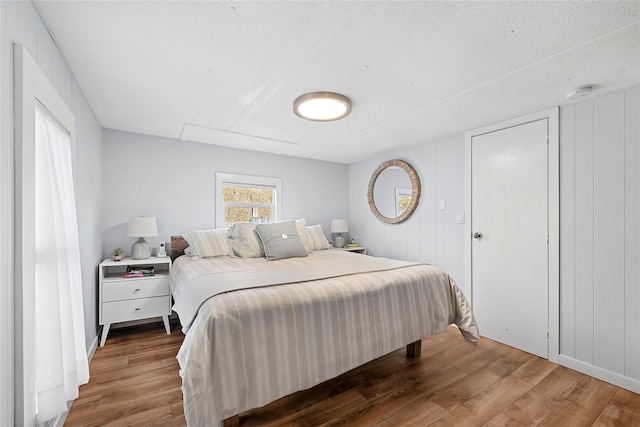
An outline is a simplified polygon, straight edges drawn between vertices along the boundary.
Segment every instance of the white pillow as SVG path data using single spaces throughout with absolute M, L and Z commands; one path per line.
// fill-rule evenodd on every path
M 302 218 L 294 221 L 297 228 L 300 239 L 304 247 L 307 252 L 310 252 L 309 245 L 309 243 L 307 234 L 306 219 Z
M 231 255 L 236 257 L 245 258 L 255 258 L 264 257 L 264 251 L 260 244 L 260 240 L 255 232 L 256 223 L 236 223 L 229 228 L 229 235 L 232 240 L 231 249 Z
M 204 257 L 229 256 L 229 239 L 227 235 L 227 229 L 212 229 L 210 230 L 197 230 L 188 232 L 183 235 L 184 239 L 188 242 L 189 246 L 185 252 L 188 256 L 197 257 Z
M 329 249 L 330 247 L 329 243 L 323 231 L 321 223 L 316 225 L 310 226 L 307 227 L 307 236 L 309 247 L 309 251 Z

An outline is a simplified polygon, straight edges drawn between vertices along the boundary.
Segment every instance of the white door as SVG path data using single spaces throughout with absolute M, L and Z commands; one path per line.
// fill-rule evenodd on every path
M 489 338 L 545 358 L 549 358 L 548 335 L 549 270 L 548 237 L 548 119 L 540 119 L 535 121 L 471 137 L 471 262 L 473 310 L 482 335 Z

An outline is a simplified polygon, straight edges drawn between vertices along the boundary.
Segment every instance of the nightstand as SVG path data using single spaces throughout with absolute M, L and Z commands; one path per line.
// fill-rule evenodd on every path
M 338 248 L 334 248 L 335 250 L 339 250 L 352 252 L 361 254 L 366 255 L 366 248 L 357 246 L 358 247 L 350 247 Z
M 152 257 L 148 259 L 138 260 L 127 258 L 120 261 L 104 260 L 99 266 L 99 324 L 103 325 L 100 346 L 104 346 L 111 324 L 116 323 L 158 317 L 162 317 L 167 334 L 171 333 L 168 317 L 171 313 L 171 297 L 169 287 L 169 274 L 171 267 L 171 261 L 169 257 L 164 258 Z M 128 266 L 153 266 L 155 271 L 153 276 L 126 278 L 125 274 Z

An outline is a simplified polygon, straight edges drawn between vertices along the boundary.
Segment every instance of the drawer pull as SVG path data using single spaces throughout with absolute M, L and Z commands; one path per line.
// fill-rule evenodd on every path
M 135 308 L 134 311 L 140 311 L 140 308 Z
M 142 289 L 138 288 L 134 290 L 133 293 L 136 293 L 140 291 Z

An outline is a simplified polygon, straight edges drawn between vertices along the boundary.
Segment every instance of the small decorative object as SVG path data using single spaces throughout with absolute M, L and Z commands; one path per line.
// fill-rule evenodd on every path
M 331 224 L 331 233 L 335 233 L 337 234 L 334 238 L 334 247 L 341 248 L 345 247 L 345 240 L 341 233 L 345 233 L 349 232 L 349 231 L 346 219 L 332 219 Z
M 121 261 L 123 258 L 124 260 L 125 254 L 124 249 L 120 247 L 116 247 L 112 252 L 112 258 L 111 256 L 112 261 Z
M 353 238 L 352 238 L 347 245 L 347 247 L 352 248 L 358 247 L 357 243 L 355 242 Z
M 149 243 L 144 240 L 144 237 L 158 236 L 156 221 L 155 217 L 141 217 L 131 217 L 129 220 L 127 230 L 127 236 L 132 237 L 139 237 L 138 241 L 135 242 L 132 247 L 131 255 L 133 259 L 148 259 L 151 255 L 151 248 Z

